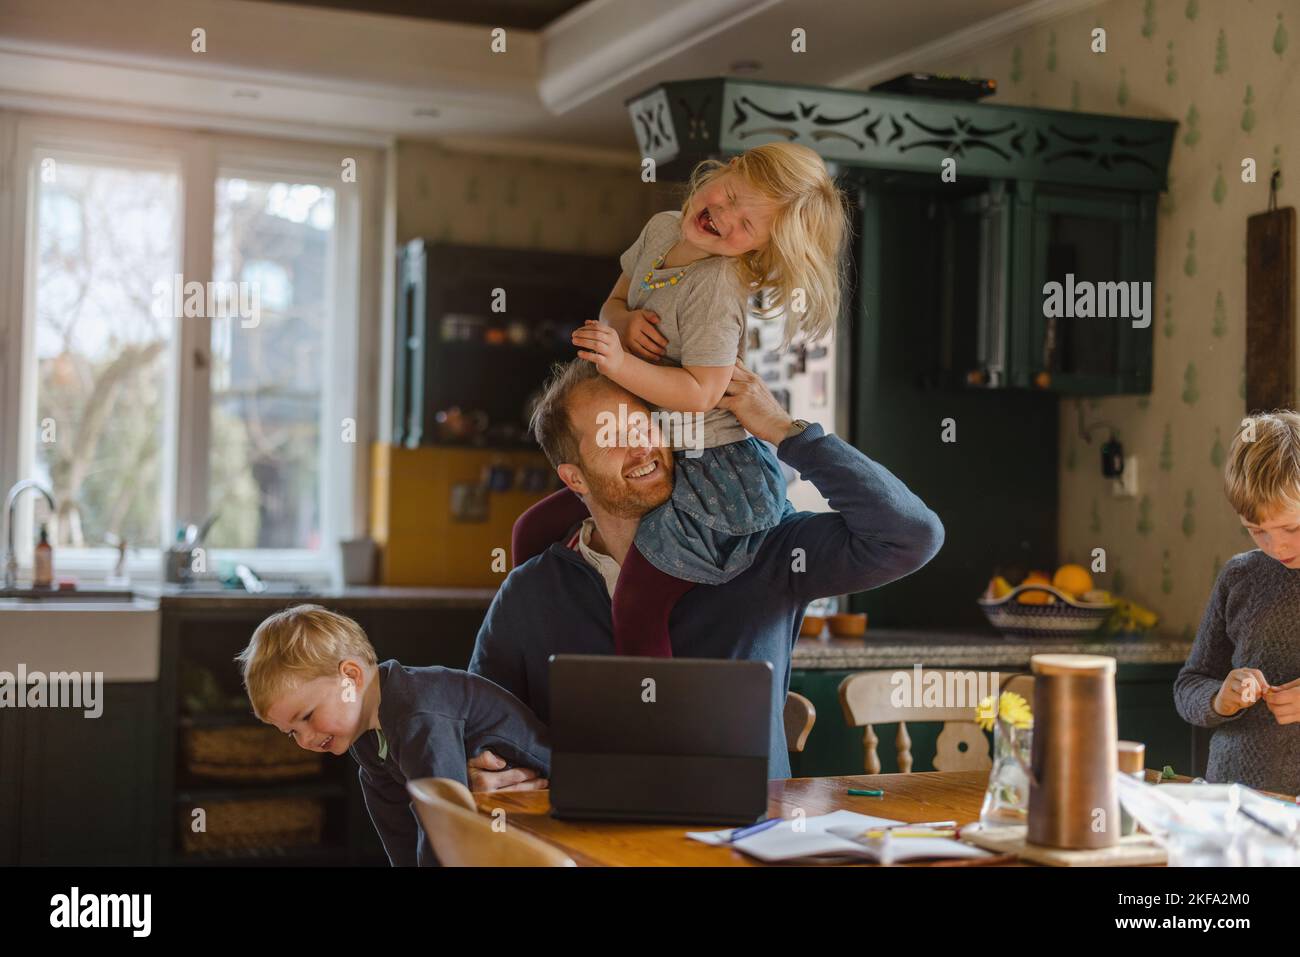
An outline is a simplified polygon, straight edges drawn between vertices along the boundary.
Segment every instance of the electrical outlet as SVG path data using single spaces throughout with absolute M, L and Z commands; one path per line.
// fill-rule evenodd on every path
M 1138 456 L 1125 456 L 1122 473 L 1119 478 L 1112 480 L 1112 493 L 1113 497 L 1134 498 L 1138 496 Z

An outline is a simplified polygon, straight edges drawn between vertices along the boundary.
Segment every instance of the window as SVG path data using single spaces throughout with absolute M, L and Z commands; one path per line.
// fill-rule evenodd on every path
M 334 190 L 315 185 L 222 176 L 216 186 L 214 278 L 218 284 L 233 284 L 245 307 L 212 320 L 210 471 L 210 503 L 222 513 L 209 538 L 212 547 L 320 549 L 321 545 L 321 454 L 325 349 L 332 318 Z
M 30 448 L 34 477 L 52 492 L 58 507 L 49 520 L 52 544 L 79 549 L 121 540 L 157 542 L 163 530 L 159 506 L 164 448 L 163 424 L 172 324 L 154 308 L 153 289 L 177 271 L 178 171 L 141 164 L 122 165 L 49 153 L 41 155 L 36 183 L 35 261 L 32 294 L 36 423 Z
M 0 254 L 12 236 L 15 284 L 0 318 L 0 396 L 9 428 L 0 428 L 0 495 L 21 478 L 34 478 L 53 493 L 58 507 L 52 516 L 38 495 L 21 498 L 14 534 L 21 580 L 27 580 L 39 523 L 49 526 L 57 574 L 99 579 L 113 567 L 116 541 L 130 543 L 130 572 L 136 580 L 159 577 L 162 552 L 185 526 L 218 512 L 207 539 L 207 572 L 241 560 L 265 575 L 319 581 L 329 573 L 335 542 L 356 534 L 365 514 L 365 449 L 374 433 L 375 398 L 359 394 L 357 382 L 374 382 L 379 352 L 378 331 L 362 340 L 358 316 L 379 312 L 382 263 L 379 217 L 362 215 L 382 194 L 379 156 L 368 150 L 25 116 L 0 111 L 0 143 L 12 142 L 19 189 L 12 211 L 0 207 Z

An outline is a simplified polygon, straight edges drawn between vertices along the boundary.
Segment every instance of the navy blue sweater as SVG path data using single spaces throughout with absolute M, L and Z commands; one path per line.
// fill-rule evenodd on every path
M 467 760 L 487 748 L 510 762 L 548 774 L 550 754 L 546 727 L 518 700 L 481 676 L 443 667 L 407 667 L 391 659 L 377 664 L 380 695 L 378 718 L 388 746 L 387 756 L 381 757 L 379 737 L 367 732 L 352 745 L 350 752 L 359 765 L 359 778 L 367 808 L 392 866 L 433 865 L 437 863 L 405 787 L 409 780 L 430 777 L 450 778 L 467 786 Z
M 782 779 L 790 775 L 782 715 L 789 684 L 791 656 L 806 605 L 816 598 L 864 591 L 904 577 L 927 563 L 943 545 L 943 527 L 937 516 L 893 474 L 847 443 L 814 424 L 777 446 L 778 457 L 796 470 L 830 502 L 832 513 L 794 512 L 768 534 L 751 568 L 724 585 L 697 585 L 680 599 L 668 621 L 674 657 L 765 660 L 774 667 L 770 731 L 769 777 Z M 511 571 L 497 592 L 480 629 L 469 670 L 492 680 L 529 705 L 542 721 L 550 722 L 548 657 L 553 654 L 613 654 L 611 603 L 602 577 L 576 552 L 559 543 Z

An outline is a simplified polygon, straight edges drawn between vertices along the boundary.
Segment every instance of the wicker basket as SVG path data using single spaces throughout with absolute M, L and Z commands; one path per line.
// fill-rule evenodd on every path
M 992 625 L 1005 636 L 1050 637 L 1066 637 L 1088 635 L 1097 631 L 1110 615 L 1115 603 L 1088 603 L 1079 601 L 1051 585 L 1037 584 L 1023 584 L 1014 588 L 1001 599 L 979 598 L 977 602 Z M 1016 600 L 1021 593 L 1034 590 L 1047 592 L 1056 598 L 1056 602 L 1045 604 L 1022 604 Z
M 236 725 L 209 727 L 199 727 L 182 722 L 183 750 L 187 769 L 195 776 L 226 781 L 278 781 L 319 775 L 323 768 L 323 754 L 302 749 L 286 736 L 269 727 L 257 725 Z
M 264 799 L 219 801 L 183 805 L 178 810 L 178 825 L 182 850 L 187 853 L 226 851 L 252 852 L 265 849 L 295 847 L 320 844 L 325 809 L 319 800 L 307 798 L 269 798 Z M 198 832 L 193 831 L 193 810 L 200 806 L 206 813 L 205 830 Z

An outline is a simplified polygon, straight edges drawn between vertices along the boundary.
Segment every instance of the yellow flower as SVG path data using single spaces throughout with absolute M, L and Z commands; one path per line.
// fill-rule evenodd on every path
M 1000 697 L 1000 717 L 1018 729 L 1026 729 L 1032 727 L 1033 723 L 1032 712 L 1027 701 L 1021 696 L 1012 692 L 1003 692 Z
M 1004 692 L 999 696 L 997 717 L 1019 729 L 1031 728 L 1033 724 L 1032 712 L 1026 700 L 1020 695 L 1010 692 Z M 995 719 L 993 697 L 988 696 L 979 702 L 976 712 L 976 722 L 984 731 L 992 731 Z

